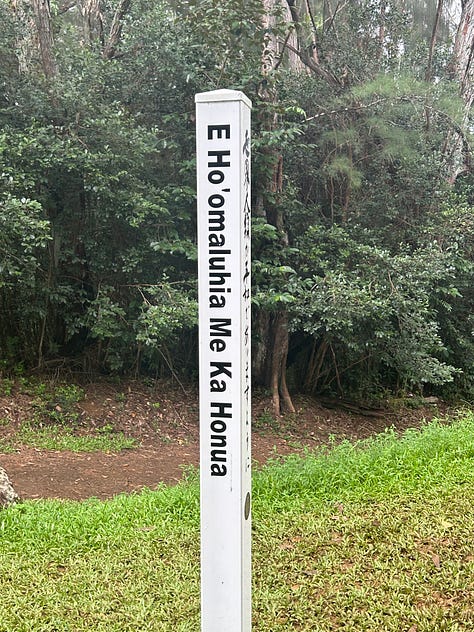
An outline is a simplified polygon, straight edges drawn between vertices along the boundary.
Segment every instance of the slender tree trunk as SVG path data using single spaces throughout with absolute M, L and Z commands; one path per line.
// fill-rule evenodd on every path
M 380 3 L 380 10 L 379 31 L 378 35 L 379 43 L 379 49 L 378 53 L 379 59 L 382 59 L 385 49 L 386 25 L 386 12 L 387 4 L 385 0 Z
M 446 169 L 449 182 L 454 183 L 459 175 L 471 170 L 471 152 L 465 132 L 468 128 L 471 109 L 474 101 L 474 0 L 463 0 L 461 16 L 456 35 L 452 62 L 451 66 L 453 77 L 459 82 L 459 93 L 464 102 L 463 116 L 461 126 L 451 131 L 446 141 L 444 151 Z
M 119 0 L 119 2 L 114 15 L 108 37 L 103 53 L 104 59 L 111 59 L 116 56 L 116 50 L 120 41 L 123 25 L 123 21 L 125 17 L 130 9 L 132 4 L 132 0 Z
M 433 26 L 426 69 L 425 76 L 425 81 L 430 82 L 432 78 L 432 71 L 434 51 L 435 51 L 438 34 L 439 26 L 443 8 L 444 0 L 438 0 L 437 9 Z M 429 130 L 431 121 L 430 120 L 431 111 L 427 106 L 425 110 L 426 130 Z
M 265 382 L 272 390 L 273 415 L 278 416 L 284 412 L 294 412 L 294 407 L 286 384 L 286 367 L 289 342 L 288 315 L 284 309 L 270 315 L 261 313 L 257 315 L 259 320 L 253 328 L 259 335 L 259 346 L 265 344 L 266 350 L 257 349 L 256 356 L 261 363 L 256 374 L 265 378 Z M 268 107 L 262 109 L 261 122 L 262 128 L 268 131 L 275 130 L 278 116 L 274 113 L 277 97 L 272 85 L 271 73 L 280 62 L 279 56 L 281 52 L 276 38 L 272 32 L 276 5 L 275 0 L 263 0 L 265 11 L 265 24 L 268 34 L 262 55 L 262 87 L 260 95 Z M 268 223 L 276 227 L 283 247 L 288 244 L 288 236 L 284 223 L 283 211 L 279 203 L 283 182 L 283 157 L 277 149 L 269 148 L 266 153 L 272 167 L 257 203 L 257 207 L 264 211 Z
M 286 310 L 277 313 L 275 318 L 274 327 L 274 335 L 271 382 L 272 386 L 272 399 L 274 411 L 294 413 L 295 409 L 287 386 L 286 373 L 286 368 L 289 345 L 289 331 L 288 314 Z
M 309 360 L 304 383 L 304 391 L 313 393 L 316 392 L 321 373 L 322 368 L 329 345 L 328 339 L 324 338 L 320 341 L 314 339 L 310 360 Z
M 257 384 L 268 386 L 269 382 L 268 369 L 268 360 L 270 345 L 269 337 L 270 327 L 270 315 L 268 311 L 261 309 L 257 309 L 253 310 L 252 327 L 252 375 Z
M 444 0 L 438 0 L 436 13 L 431 36 L 430 43 L 429 52 L 426 71 L 425 76 L 425 80 L 428 82 L 432 79 L 432 63 L 438 35 L 439 26 L 443 8 Z

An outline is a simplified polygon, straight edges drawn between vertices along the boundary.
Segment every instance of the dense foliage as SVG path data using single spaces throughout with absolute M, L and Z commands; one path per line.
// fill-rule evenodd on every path
M 369 398 L 394 389 L 442 389 L 474 397 L 472 176 L 468 173 L 449 185 L 445 155 L 450 132 L 463 124 L 459 85 L 452 71 L 451 28 L 445 15 L 433 40 L 433 14 L 413 2 L 353 1 L 331 15 L 327 2 L 295 3 L 194 0 L 170 3 L 146 2 L 51 3 L 49 47 L 31 3 L 0 1 L 0 226 L 0 359 L 5 370 L 71 364 L 76 370 L 194 375 L 197 369 L 196 248 L 194 132 L 194 93 L 222 87 L 243 89 L 254 102 L 254 256 L 255 358 L 267 341 L 259 334 L 283 313 L 289 330 L 288 383 L 313 392 L 337 393 Z M 277 155 L 284 169 L 281 189 L 269 186 Z M 261 60 L 273 45 L 275 53 L 270 71 Z M 265 373 L 255 368 L 256 377 L 265 382 Z

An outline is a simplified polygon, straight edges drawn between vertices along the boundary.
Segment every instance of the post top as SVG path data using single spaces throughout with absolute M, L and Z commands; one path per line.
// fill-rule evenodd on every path
M 252 102 L 243 92 L 236 90 L 220 89 L 213 91 L 198 93 L 195 96 L 195 102 L 198 103 L 224 102 L 241 101 L 246 104 L 250 108 L 252 108 Z

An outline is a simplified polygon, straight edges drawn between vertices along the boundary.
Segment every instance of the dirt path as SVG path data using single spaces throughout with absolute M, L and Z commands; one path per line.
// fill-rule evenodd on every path
M 192 466 L 197 467 L 199 462 L 199 444 L 195 441 L 186 445 L 165 445 L 128 450 L 118 453 L 76 453 L 38 450 L 30 448 L 22 448 L 19 453 L 0 455 L 0 462 L 7 471 L 17 493 L 24 499 L 53 498 L 66 498 L 78 500 L 94 497 L 101 499 L 109 498 L 121 493 L 130 493 L 146 487 L 153 489 L 163 482 L 173 484 L 179 481 L 187 467 Z M 262 463 L 275 454 L 276 449 L 282 455 L 294 451 L 283 439 L 274 441 L 269 437 L 257 437 L 254 443 L 255 460 Z
M 199 438 L 197 408 L 197 392 L 190 390 L 185 396 L 179 388 L 168 383 L 158 382 L 148 386 L 140 382 L 129 382 L 118 385 L 103 381 L 82 386 L 84 395 L 76 407 L 80 422 L 77 431 L 83 434 L 105 426 L 135 439 L 140 447 L 118 453 L 79 453 L 52 451 L 23 447 L 11 454 L 0 454 L 0 464 L 7 472 L 17 492 L 23 499 L 56 498 L 80 500 L 92 497 L 103 499 L 122 493 L 130 493 L 146 487 L 154 489 L 161 483 L 173 484 L 180 480 L 186 467 L 199 465 Z M 393 425 L 399 430 L 417 426 L 438 412 L 435 406 L 422 411 L 370 416 L 359 415 L 342 410 L 329 410 L 313 399 L 306 397 L 295 397 L 298 414 L 282 419 L 273 419 L 269 413 L 270 404 L 266 395 L 258 394 L 254 399 L 253 414 L 252 457 L 260 465 L 276 455 L 282 455 L 327 443 L 331 436 L 355 440 L 367 437 Z M 0 398 L 0 438 L 14 435 L 18 428 L 35 413 L 35 396 L 18 390 Z
M 193 446 L 186 450 L 146 448 L 115 453 L 80 453 L 45 451 L 23 448 L 20 453 L 0 456 L 2 465 L 7 471 L 17 493 L 24 499 L 47 498 L 67 498 L 78 500 L 94 497 L 105 499 L 120 493 L 137 491 L 144 487 L 155 488 L 160 482 L 173 483 L 178 481 L 183 474 L 182 465 L 197 464 L 197 448 Z

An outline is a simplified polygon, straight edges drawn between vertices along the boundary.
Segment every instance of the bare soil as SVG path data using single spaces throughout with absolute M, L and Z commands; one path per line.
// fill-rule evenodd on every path
M 79 416 L 76 431 L 83 434 L 102 428 L 135 438 L 139 447 L 117 453 L 109 452 L 79 453 L 52 451 L 21 447 L 13 454 L 0 454 L 0 464 L 7 472 L 17 492 L 22 499 L 54 498 L 80 500 L 92 497 L 105 499 L 121 493 L 130 493 L 147 487 L 153 489 L 161 483 L 170 484 L 178 482 L 190 466 L 198 467 L 199 458 L 198 395 L 195 386 L 182 386 L 166 381 L 149 382 L 131 381 L 116 383 L 100 380 L 83 386 L 84 398 L 74 406 Z M 276 458 L 328 443 L 331 438 L 356 440 L 366 438 L 392 426 L 401 431 L 410 427 L 418 427 L 427 420 L 441 412 L 442 404 L 432 404 L 416 410 L 405 409 L 397 412 L 375 410 L 351 411 L 337 406 L 337 402 L 326 402 L 326 406 L 316 399 L 305 396 L 295 396 L 296 414 L 274 419 L 271 414 L 271 400 L 265 393 L 254 393 L 253 411 L 252 456 L 257 464 L 264 464 L 269 458 Z M 0 398 L 0 439 L 14 436 L 20 425 L 34 414 L 34 397 L 15 387 L 12 393 Z

